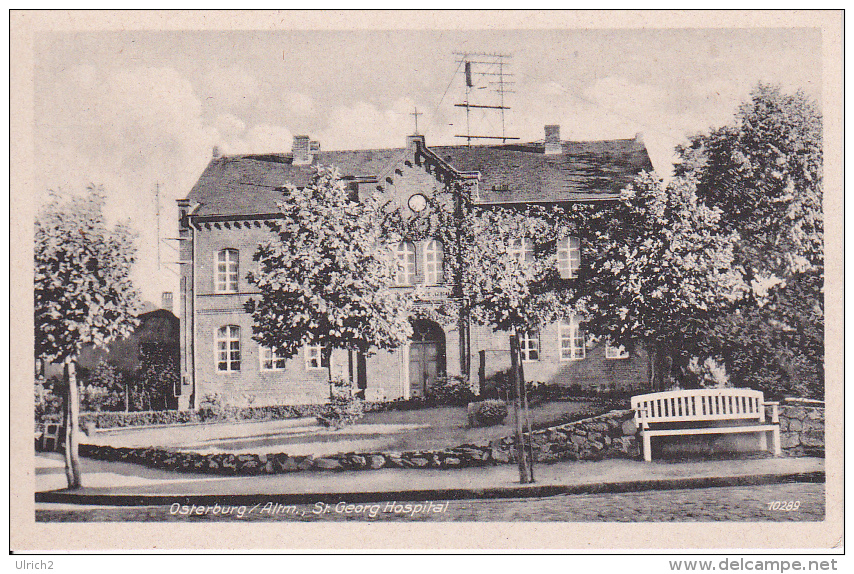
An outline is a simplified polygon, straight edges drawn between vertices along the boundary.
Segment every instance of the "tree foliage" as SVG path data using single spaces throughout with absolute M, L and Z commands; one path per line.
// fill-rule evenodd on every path
M 298 353 L 301 346 L 307 344 L 322 344 L 328 348 L 354 349 L 367 354 L 372 348 L 391 349 L 406 343 L 412 331 L 408 318 L 412 300 L 393 288 L 397 269 L 397 262 L 388 238 L 383 236 L 383 207 L 378 195 L 368 197 L 359 202 L 351 197 L 337 170 L 323 167 L 317 169 L 310 185 L 301 189 L 290 185 L 285 189 L 280 204 L 281 218 L 270 223 L 276 238 L 259 246 L 254 258 L 259 264 L 259 272 L 249 274 L 249 280 L 261 293 L 245 305 L 254 318 L 254 339 L 290 357 Z
M 486 208 L 476 207 L 468 213 L 464 228 L 466 246 L 463 257 L 466 264 L 462 273 L 463 291 L 470 302 L 472 319 L 479 324 L 488 325 L 498 330 L 535 329 L 544 324 L 568 317 L 576 311 L 577 283 L 561 279 L 557 266 L 557 242 L 570 236 L 580 236 L 588 207 L 579 205 L 571 208 L 529 206 L 522 209 L 494 206 Z
M 40 211 L 35 222 L 35 343 L 37 356 L 50 362 L 62 362 L 76 357 L 83 346 L 88 343 L 104 348 L 111 340 L 128 335 L 137 324 L 135 315 L 140 305 L 139 294 L 131 282 L 130 273 L 135 260 L 134 236 L 124 223 L 109 229 L 103 215 L 104 196 L 102 189 L 90 186 L 86 196 L 70 196 L 54 193 L 49 204 Z
M 600 211 L 590 224 L 598 230 L 597 248 L 587 253 L 586 263 L 590 274 L 585 286 L 584 303 L 589 312 L 588 329 L 617 343 L 631 346 L 633 341 L 642 341 L 660 364 L 663 360 L 685 367 L 697 351 L 702 329 L 722 310 L 732 308 L 746 290 L 741 274 L 733 266 L 736 235 L 721 228 L 721 211 L 704 205 L 698 198 L 694 184 L 689 178 L 678 178 L 666 185 L 657 175 L 644 173 L 622 192 L 620 202 L 608 210 Z M 658 368 L 659 385 L 667 373 Z
M 824 266 L 822 197 L 822 118 L 815 103 L 802 93 L 784 94 L 779 87 L 760 84 L 738 111 L 732 124 L 694 138 L 689 145 L 678 149 L 681 161 L 676 167 L 677 176 L 696 180 L 698 196 L 722 213 L 722 225 L 738 234 L 734 260 L 751 288 L 739 309 L 707 327 L 707 352 L 723 356 L 737 384 L 757 387 L 779 394 L 791 393 L 823 396 L 824 324 L 823 300 Z

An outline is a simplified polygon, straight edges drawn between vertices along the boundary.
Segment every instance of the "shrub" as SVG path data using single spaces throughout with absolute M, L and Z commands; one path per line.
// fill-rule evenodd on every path
M 458 376 L 444 377 L 438 378 L 432 383 L 427 392 L 427 398 L 430 403 L 437 406 L 462 406 L 466 405 L 476 397 L 469 383 L 465 378 Z
M 469 404 L 468 408 L 469 426 L 494 426 L 502 423 L 509 413 L 505 402 L 497 399 L 488 399 L 484 401 Z
M 316 418 L 319 424 L 328 428 L 340 429 L 346 426 L 353 424 L 364 416 L 364 401 L 352 394 L 349 383 L 342 381 L 332 381 L 332 395 L 330 399 L 330 403 L 326 405 L 324 409 Z

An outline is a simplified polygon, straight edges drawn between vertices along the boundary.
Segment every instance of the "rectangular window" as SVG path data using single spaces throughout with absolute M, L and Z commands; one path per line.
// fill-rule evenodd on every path
M 435 285 L 441 283 L 443 279 L 443 245 L 440 241 L 434 240 L 428 240 L 424 246 L 424 266 L 425 284 L 430 285 Z
M 576 277 L 581 263 L 581 256 L 580 241 L 578 237 L 567 237 L 558 242 L 557 256 L 558 258 L 558 268 L 561 278 L 568 279 Z
M 324 354 L 324 345 L 307 345 L 305 348 L 305 367 L 307 370 L 312 369 L 328 369 L 329 365 L 329 357 Z
M 606 343 L 605 350 L 605 359 L 625 359 L 629 358 L 629 354 L 623 345 L 613 346 L 609 343 Z
M 577 319 L 574 317 L 568 321 L 562 321 L 559 326 L 560 352 L 561 361 L 585 359 L 585 337 Z
M 216 293 L 234 293 L 238 292 L 239 263 L 239 252 L 234 249 L 227 249 L 217 252 L 216 271 Z
M 524 237 L 519 239 L 514 239 L 510 241 L 508 253 L 520 263 L 526 262 L 530 262 L 534 260 L 534 251 L 533 244 L 530 239 Z
M 240 327 L 233 325 L 227 325 L 218 329 L 216 342 L 217 346 L 217 372 L 233 372 L 240 371 L 241 356 L 240 353 Z
M 396 281 L 397 285 L 409 285 L 413 284 L 415 280 L 416 270 L 415 247 L 412 243 L 407 241 L 399 244 L 396 249 L 396 253 L 398 264 L 398 268 L 396 276 Z
M 274 352 L 270 347 L 259 346 L 260 365 L 260 369 L 264 371 L 273 371 L 284 370 L 286 365 L 286 359 L 284 355 L 278 352 Z
M 521 351 L 522 360 L 526 362 L 539 360 L 540 336 L 538 331 L 528 331 L 519 333 L 519 340 Z

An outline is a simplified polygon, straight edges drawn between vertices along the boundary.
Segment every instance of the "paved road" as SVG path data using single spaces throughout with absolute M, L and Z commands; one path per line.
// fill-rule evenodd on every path
M 792 483 L 754 486 L 638 492 L 634 493 L 583 495 L 565 495 L 542 498 L 440 501 L 431 503 L 387 502 L 348 506 L 344 500 L 340 505 L 314 505 L 276 506 L 272 503 L 245 507 L 214 506 L 202 509 L 203 514 L 186 514 L 182 512 L 199 510 L 165 506 L 133 507 L 77 507 L 59 504 L 37 504 L 36 520 L 41 522 L 64 521 L 82 522 L 99 521 L 117 522 L 134 521 L 315 521 L 322 520 L 345 521 L 535 521 L 599 522 L 686 521 L 822 521 L 825 513 L 825 489 L 822 483 Z M 781 501 L 781 507 L 798 505 L 796 510 L 769 510 L 769 504 Z

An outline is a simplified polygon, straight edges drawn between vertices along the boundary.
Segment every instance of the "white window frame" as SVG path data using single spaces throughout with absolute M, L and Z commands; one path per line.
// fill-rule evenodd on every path
M 221 326 L 217 330 L 215 338 L 215 369 L 218 374 L 226 374 L 240 372 L 242 360 L 241 353 L 240 328 L 238 325 L 229 324 Z M 225 370 L 219 367 L 224 364 Z
M 259 345 L 259 370 L 267 372 L 276 371 L 282 371 L 286 369 L 286 357 L 282 354 L 273 351 L 272 347 L 267 347 L 263 345 Z M 277 363 L 281 363 L 281 366 L 277 366 Z M 269 363 L 270 367 L 265 366 Z
M 395 281 L 398 286 L 412 285 L 415 281 L 415 277 L 417 273 L 416 249 L 413 243 L 408 241 L 398 243 L 395 251 L 398 265 Z
M 541 355 L 540 334 L 540 330 L 533 330 L 529 331 L 524 331 L 520 332 L 518 337 L 520 346 L 522 361 L 525 362 L 536 362 L 540 360 Z M 536 357 L 531 357 L 532 352 L 535 353 Z
M 580 327 L 580 323 L 576 317 L 572 317 L 569 321 L 564 320 L 559 322 L 559 346 L 560 358 L 561 362 L 568 361 L 582 360 L 586 358 L 586 348 L 584 332 Z M 566 356 L 565 352 L 566 348 L 570 350 L 570 356 Z M 563 346 L 565 341 L 569 341 L 570 345 L 567 347 Z
M 305 345 L 304 348 L 305 352 L 304 357 L 305 370 L 327 370 L 328 366 L 323 364 L 323 353 L 324 345 Z M 331 353 L 327 360 L 331 363 Z
M 630 357 L 629 353 L 623 345 L 612 346 L 609 342 L 606 341 L 605 350 L 605 358 L 608 359 L 618 360 L 627 359 Z
M 237 293 L 239 290 L 239 250 L 231 248 L 226 248 L 216 252 L 214 256 L 215 284 L 215 293 Z M 225 255 L 225 260 L 220 259 L 221 255 Z M 224 269 L 220 269 L 220 265 L 224 265 Z
M 521 264 L 533 259 L 534 251 L 533 243 L 526 237 L 515 239 L 511 239 L 508 248 L 509 255 L 514 258 Z M 530 259 L 528 256 L 530 253 Z
M 557 261 L 558 269 L 562 278 L 571 279 L 577 277 L 577 272 L 581 265 L 581 255 L 580 238 L 573 236 L 569 236 L 559 241 L 557 252 Z
M 443 279 L 443 257 L 441 257 L 444 246 L 441 241 L 434 239 L 430 239 L 424 243 L 424 260 L 423 258 L 425 285 L 436 285 L 441 283 Z

